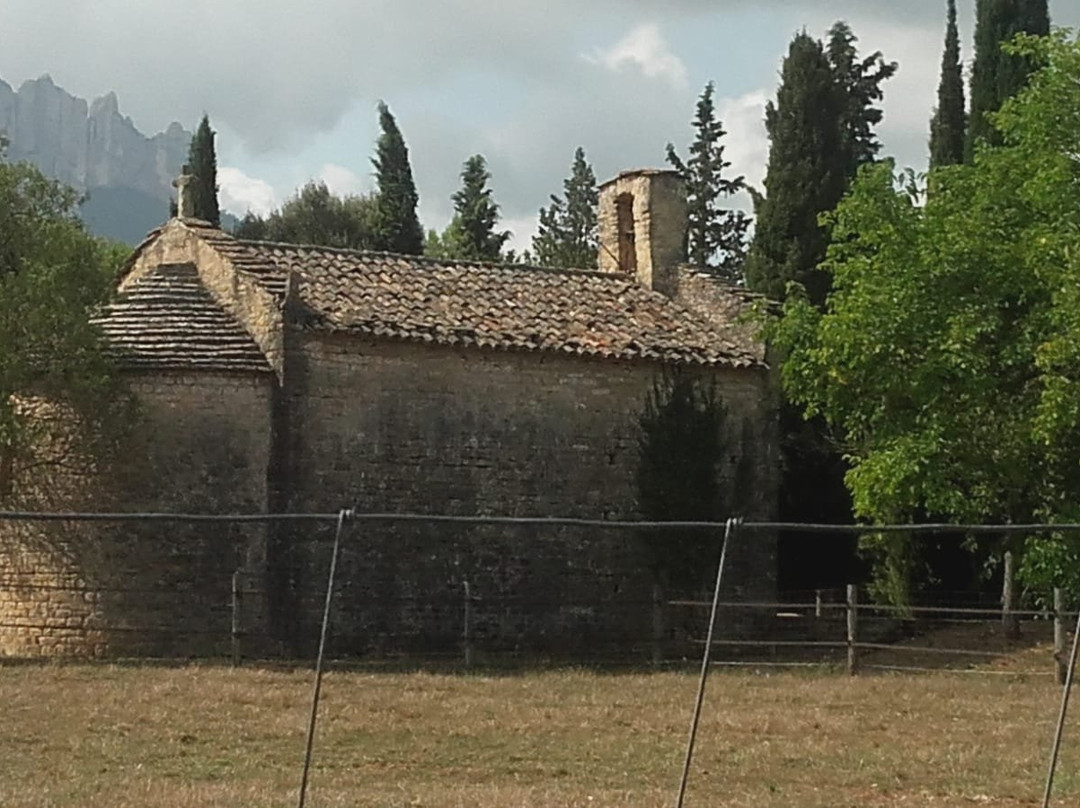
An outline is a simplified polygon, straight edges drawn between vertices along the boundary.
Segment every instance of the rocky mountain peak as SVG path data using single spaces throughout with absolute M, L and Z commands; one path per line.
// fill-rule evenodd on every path
M 46 90 L 56 88 L 56 86 L 50 74 L 45 73 L 36 79 L 29 79 L 24 81 L 19 90 L 20 94 L 24 91 L 31 92 L 39 88 Z
M 7 160 L 33 162 L 48 176 L 90 195 L 82 213 L 93 231 L 133 243 L 168 216 L 168 204 L 172 191 L 171 183 L 186 158 L 191 134 L 175 121 L 165 131 L 148 138 L 139 131 L 130 118 L 121 114 L 118 96 L 110 91 L 89 103 L 68 93 L 46 75 L 23 82 L 17 92 L 0 79 L 0 132 L 9 140 Z
M 90 117 L 98 117 L 119 116 L 119 103 L 115 92 L 110 91 L 105 95 L 94 99 L 90 106 Z
M 170 199 L 171 182 L 185 159 L 191 134 L 175 123 L 164 133 L 151 137 L 143 135 L 128 117 L 121 115 L 119 101 L 114 92 L 108 92 L 88 105 L 86 101 L 68 93 L 47 75 L 23 82 L 14 94 L 9 86 L 0 80 L 0 130 L 10 139 L 8 159 L 29 161 L 37 165 L 45 174 L 80 190 L 102 187 L 136 190 L 162 200 Z

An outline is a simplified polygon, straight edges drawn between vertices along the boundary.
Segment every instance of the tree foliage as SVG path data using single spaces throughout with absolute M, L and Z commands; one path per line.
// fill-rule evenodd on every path
M 265 218 L 250 212 L 239 222 L 233 233 L 239 238 L 354 249 L 374 249 L 376 245 L 379 213 L 377 199 L 372 195 L 349 195 L 342 197 L 333 194 L 323 182 L 311 181 L 304 186 L 291 198 Z
M 795 36 L 784 61 L 776 101 L 766 105 L 766 127 L 771 143 L 763 198 L 757 204 L 757 221 L 747 263 L 747 285 L 775 299 L 782 299 L 789 281 L 800 283 L 816 306 L 824 303 L 830 278 L 818 268 L 825 254 L 826 237 L 818 217 L 836 206 L 859 165 L 874 158 L 879 147 L 872 128 L 882 117 L 874 103 L 882 98 L 880 83 L 896 72 L 895 63 L 885 63 L 880 53 L 860 59 L 855 48 L 856 39 L 848 27 L 838 22 L 830 31 L 829 48 L 803 31 Z
M 374 249 L 404 254 L 422 254 L 424 246 L 424 234 L 416 212 L 419 199 L 412 173 L 407 147 L 394 117 L 385 103 L 380 102 L 378 106 L 381 134 L 377 142 L 376 154 L 372 161 L 374 167 L 378 190 L 376 195 L 378 216 L 373 245 Z
M 873 128 L 882 121 L 883 111 L 875 105 L 883 99 L 882 82 L 892 77 L 898 69 L 897 62 L 886 62 L 880 50 L 860 59 L 856 46 L 857 38 L 846 23 L 838 21 L 830 29 L 826 51 L 839 97 L 842 158 L 844 175 L 848 181 L 853 180 L 860 166 L 875 160 L 881 147 Z
M 1049 17 L 1047 0 L 976 0 L 975 52 L 971 75 L 971 106 L 966 144 L 968 162 L 972 159 L 977 141 L 986 139 L 992 146 L 1000 143 L 999 131 L 994 127 L 988 114 L 997 111 L 1005 100 L 1016 94 L 1025 84 L 1036 64 L 1031 57 L 1020 53 L 1005 53 L 1001 44 L 1011 41 L 1017 34 L 1023 33 L 1042 36 L 1049 33 Z
M 965 103 L 955 0 L 948 0 L 946 34 L 937 99 L 937 106 L 931 121 L 930 152 L 930 169 L 962 163 L 964 159 L 964 147 L 967 122 Z
M 215 132 L 211 129 L 208 117 L 205 113 L 189 145 L 188 164 L 194 179 L 189 187 L 189 192 L 193 194 L 195 217 L 209 222 L 216 227 L 220 225 L 220 213 L 218 197 L 217 170 L 215 146 Z
M 110 296 L 120 262 L 128 250 L 89 236 L 77 216 L 78 196 L 74 191 L 44 177 L 38 169 L 26 163 L 8 164 L 0 151 L 0 497 L 5 493 L 12 469 L 34 439 L 36 423 L 20 404 L 27 396 L 40 397 L 68 409 L 90 446 L 115 434 L 122 421 L 123 408 L 115 406 L 122 397 L 122 388 L 106 352 L 102 336 L 90 317 Z
M 510 232 L 495 230 L 499 220 L 499 208 L 487 183 L 491 176 L 483 156 L 477 153 L 466 160 L 461 173 L 462 187 L 452 195 L 455 212 L 453 219 L 443 234 L 429 233 L 425 252 L 430 256 L 451 259 L 497 262 L 501 259 L 503 246 L 510 237 Z
M 724 449 L 722 439 L 725 410 L 713 383 L 687 370 L 676 370 L 659 374 L 646 398 L 639 422 L 639 448 L 636 482 L 639 512 L 644 519 L 655 521 L 708 521 L 721 519 L 726 503 L 718 472 Z M 690 593 L 697 591 L 703 581 L 702 571 L 716 561 L 708 555 L 710 548 L 715 546 L 715 538 L 701 531 L 646 531 L 641 535 L 657 583 Z
M 802 284 L 815 302 L 822 302 L 827 292 L 827 277 L 817 269 L 825 251 L 825 237 L 817 222 L 820 213 L 831 209 L 843 195 L 844 173 L 841 161 L 840 105 L 830 65 L 821 42 L 802 32 L 794 37 L 783 63 L 776 101 L 766 106 L 766 128 L 771 142 L 765 182 L 766 195 L 758 207 L 755 231 L 748 258 L 747 279 L 750 288 L 778 300 L 783 298 L 787 284 L 792 281 Z
M 532 255 L 539 265 L 554 267 L 596 268 L 598 246 L 597 223 L 598 190 L 593 169 L 586 160 L 584 149 L 579 146 L 575 152 L 570 178 L 563 180 L 563 196 L 551 195 L 549 208 L 540 208 L 538 230 L 532 241 Z
M 667 143 L 667 161 L 686 179 L 688 212 L 688 258 L 690 263 L 734 282 L 742 282 L 746 252 L 746 241 L 750 218 L 743 211 L 723 207 L 723 202 L 746 187 L 743 175 L 731 179 L 724 174 L 732 164 L 724 158 L 723 138 L 726 133 L 716 115 L 713 99 L 714 83 L 708 82 L 698 101 L 694 120 L 695 138 L 690 147 L 690 157 L 684 163 L 671 143 Z
M 834 288 L 824 312 L 803 295 L 790 296 L 772 336 L 787 356 L 781 371 L 785 390 L 810 415 L 820 414 L 842 434 L 851 466 L 846 478 L 858 516 L 875 523 L 927 517 L 969 522 L 1021 522 L 1039 519 L 1076 521 L 1080 514 L 1080 337 L 1080 76 L 1080 43 L 1027 37 L 1015 55 L 1049 66 L 1033 76 L 1030 87 L 995 116 L 1004 146 L 978 153 L 974 164 L 937 169 L 930 175 L 935 190 L 923 206 L 896 185 L 889 165 L 866 167 L 846 199 L 828 219 L 831 238 L 824 268 Z M 880 580 L 898 598 L 919 566 L 904 539 L 877 538 L 869 543 L 878 552 Z M 1075 544 L 1032 538 L 1024 561 L 1029 583 L 1046 586 L 1049 571 L 1061 570 Z M 1065 548 L 1052 562 L 1054 548 Z

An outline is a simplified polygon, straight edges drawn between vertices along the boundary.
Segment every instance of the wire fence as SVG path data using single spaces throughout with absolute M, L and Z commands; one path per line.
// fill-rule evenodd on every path
M 369 653 L 413 651 L 399 642 L 404 633 L 425 653 L 454 653 L 466 667 L 485 655 L 568 649 L 573 637 L 592 650 L 618 648 L 624 662 L 645 659 L 655 665 L 701 657 L 701 671 L 677 802 L 683 804 L 708 673 L 714 663 L 734 665 L 802 665 L 841 662 L 850 675 L 862 669 L 920 670 L 932 667 L 911 660 L 970 660 L 951 669 L 1013 675 L 1055 674 L 1064 685 L 1043 802 L 1048 807 L 1080 638 L 1080 616 L 1070 651 L 1066 654 L 1067 621 L 1078 614 L 1066 611 L 1062 592 L 1056 590 L 1052 610 L 999 612 L 975 606 L 922 604 L 902 607 L 860 602 L 858 587 L 849 584 L 839 604 L 816 592 L 814 600 L 786 602 L 756 597 L 748 587 L 746 539 L 792 530 L 807 534 L 905 533 L 915 536 L 960 532 L 974 538 L 1019 534 L 1075 533 L 1080 524 L 992 525 L 827 525 L 772 522 L 654 522 L 552 517 L 474 516 L 404 513 L 359 513 L 346 509 L 333 514 L 63 513 L 0 512 L 0 525 L 125 523 L 331 526 L 332 548 L 323 536 L 309 536 L 307 566 L 320 572 L 296 581 L 297 542 L 261 544 L 263 566 L 270 548 L 286 553 L 274 563 L 289 573 L 283 587 L 272 587 L 274 575 L 242 565 L 223 570 L 220 555 L 200 556 L 181 542 L 154 545 L 164 562 L 154 569 L 158 585 L 146 585 L 146 576 L 124 577 L 130 563 L 123 554 L 87 555 L 89 542 L 61 542 L 62 552 L 31 532 L 30 550 L 8 540 L 0 573 L 0 639 L 11 647 L 61 654 L 80 649 L 87 656 L 111 655 L 119 647 L 149 655 L 179 643 L 190 657 L 192 637 L 209 637 L 204 653 L 226 655 L 237 665 L 246 655 L 263 656 L 279 638 L 266 628 L 282 617 L 280 590 L 288 590 L 287 607 L 297 613 L 321 613 L 321 619 L 298 626 L 301 634 L 317 637 L 316 670 L 299 802 L 303 807 L 312 755 L 322 673 L 332 637 L 341 638 L 337 625 L 360 627 Z M 540 529 L 559 549 L 553 554 L 527 551 L 514 558 L 484 543 L 488 575 L 482 582 L 447 570 L 444 547 L 421 545 L 442 587 L 423 580 L 403 590 L 372 583 L 356 572 L 387 560 L 378 546 L 356 566 L 339 571 L 349 525 L 410 525 Z M 605 572 L 604 586 L 594 586 L 611 555 L 583 554 L 589 563 L 575 570 L 573 552 L 591 545 L 564 541 L 564 530 L 585 530 L 588 536 L 619 530 L 627 548 L 645 531 L 710 531 L 720 549 L 711 598 L 667 598 L 660 588 L 643 589 L 639 556 L 636 582 Z M 1001 656 L 1025 636 L 1036 642 L 1045 634 L 1051 640 L 1053 670 L 1000 670 L 970 666 Z M 968 627 L 992 622 L 1001 629 L 987 633 L 1000 648 L 928 640 L 935 626 Z M 538 596 L 560 577 L 560 573 L 592 582 L 597 596 L 586 600 Z M 117 567 L 107 586 L 89 579 L 80 565 L 92 557 Z M 543 561 L 527 593 L 521 586 L 528 576 L 505 576 L 506 569 L 527 569 L 534 555 Z M 396 648 L 370 647 L 371 636 L 394 641 Z M 197 619 L 159 620 L 162 613 L 179 617 L 178 607 Z M 258 561 L 260 545 L 248 539 L 246 553 Z M 126 634 L 140 639 L 126 646 L 115 639 Z M 334 609 L 343 602 L 352 604 L 351 615 Z M 156 597 L 165 600 L 164 611 L 151 608 Z M 197 547 L 203 550 L 215 540 L 202 536 Z M 192 564 L 209 581 L 190 576 Z M 895 655 L 908 655 L 907 664 L 896 664 Z M 375 612 L 374 622 L 354 619 Z
M 1064 609 L 1062 593 L 1057 592 L 1058 609 L 1005 611 L 1001 609 L 918 604 L 902 607 L 864 602 L 854 585 L 851 600 L 832 600 L 836 592 L 822 590 L 819 600 L 767 601 L 719 601 L 719 623 L 741 628 L 739 632 L 722 630 L 713 643 L 713 662 L 722 666 L 842 668 L 850 673 L 880 669 L 970 670 L 979 672 L 1048 675 L 1061 668 L 1067 624 L 1078 615 Z M 352 603 L 357 610 L 383 609 L 424 616 L 436 629 L 407 638 L 356 636 L 340 632 L 331 646 L 346 650 L 338 656 L 351 660 L 438 662 L 467 667 L 547 661 L 578 663 L 676 666 L 698 657 L 705 638 L 708 600 L 567 601 L 560 599 L 486 595 L 466 579 L 458 587 L 418 597 Z M 249 613 L 262 610 L 269 593 L 244 571 L 235 571 L 225 600 L 204 604 L 204 628 L 151 619 L 135 614 L 122 623 L 93 617 L 74 619 L 53 607 L 33 608 L 35 595 L 64 596 L 83 602 L 111 597 L 136 599 L 150 615 L 154 599 L 175 600 L 173 590 L 117 587 L 104 591 L 55 584 L 0 587 L 0 632 L 124 635 L 122 649 L 190 649 L 184 656 L 229 660 L 233 665 L 289 654 Z M 534 623 L 583 627 L 603 610 L 617 608 L 651 614 L 650 619 L 633 621 L 638 632 L 624 631 L 613 643 L 564 642 L 557 636 L 525 645 L 514 615 L 529 615 Z M 1024 659 L 1037 667 L 994 669 L 993 661 L 1008 658 L 1032 648 Z M 21 616 L 3 603 L 14 596 L 23 604 Z M 365 649 L 365 654 L 347 653 L 347 649 Z
M 700 657 L 711 603 L 704 589 L 681 596 L 620 577 L 599 570 L 611 559 L 594 559 L 577 569 L 545 562 L 516 580 L 471 575 L 456 565 L 444 566 L 414 585 L 403 585 L 401 566 L 381 575 L 366 555 L 360 565 L 344 563 L 331 613 L 327 653 L 350 662 L 435 663 L 462 666 L 551 663 L 677 666 Z M 75 573 L 49 578 L 0 567 L 0 656 L 179 656 L 230 660 L 234 664 L 265 658 L 312 658 L 322 610 L 330 532 L 342 513 L 261 514 L 0 512 L 0 523 L 108 523 L 114 530 L 132 522 L 209 528 L 224 523 L 301 527 L 291 543 L 305 554 L 314 573 L 292 583 L 292 608 L 307 614 L 291 644 L 273 629 L 272 603 L 275 593 L 267 576 L 243 566 L 205 571 L 200 582 L 130 575 L 92 581 Z M 766 597 L 730 575 L 720 602 L 711 662 L 728 667 L 816 667 L 849 671 L 902 670 L 1064 676 L 1066 622 L 1074 616 L 1057 592 L 1052 609 L 1004 610 L 971 593 L 938 593 L 933 600 L 900 607 L 872 602 L 855 587 L 789 593 L 787 598 Z M 577 548 L 603 537 L 615 544 L 637 542 L 641 531 L 692 530 L 721 534 L 720 523 L 346 512 L 343 553 L 384 540 L 371 532 L 378 526 L 424 526 L 444 537 L 421 548 L 427 555 L 452 555 L 465 527 L 549 531 L 573 531 Z M 888 532 L 898 527 L 923 535 L 949 532 L 985 536 L 1080 529 L 1080 525 L 967 525 L 843 526 L 761 522 L 741 524 L 740 539 L 747 544 L 783 530 L 817 533 Z M 1023 656 L 1025 667 L 997 665 L 1029 646 L 1040 650 Z M 493 557 L 486 565 L 497 568 L 521 562 Z M 560 578 L 577 582 L 567 589 L 551 583 Z M 578 552 L 564 542 L 554 554 Z M 535 543 L 534 555 L 545 556 L 542 542 Z

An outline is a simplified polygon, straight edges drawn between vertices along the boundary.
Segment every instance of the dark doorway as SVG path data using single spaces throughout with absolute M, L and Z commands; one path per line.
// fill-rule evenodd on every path
M 618 196 L 616 200 L 617 212 L 618 256 L 619 271 L 629 274 L 635 274 L 637 269 L 635 234 L 633 211 L 633 196 L 627 192 Z

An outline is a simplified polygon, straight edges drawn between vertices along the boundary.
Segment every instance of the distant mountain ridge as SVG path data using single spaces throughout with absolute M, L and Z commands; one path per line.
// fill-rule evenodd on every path
M 129 117 L 120 114 L 118 99 L 113 91 L 88 103 L 57 86 L 47 74 L 37 79 L 24 82 L 16 91 L 0 78 L 0 130 L 9 140 L 7 159 L 33 163 L 47 175 L 89 195 L 81 210 L 89 229 L 97 234 L 134 244 L 168 217 L 173 182 L 187 156 L 191 134 L 175 121 L 163 132 L 147 137 L 140 132 Z

